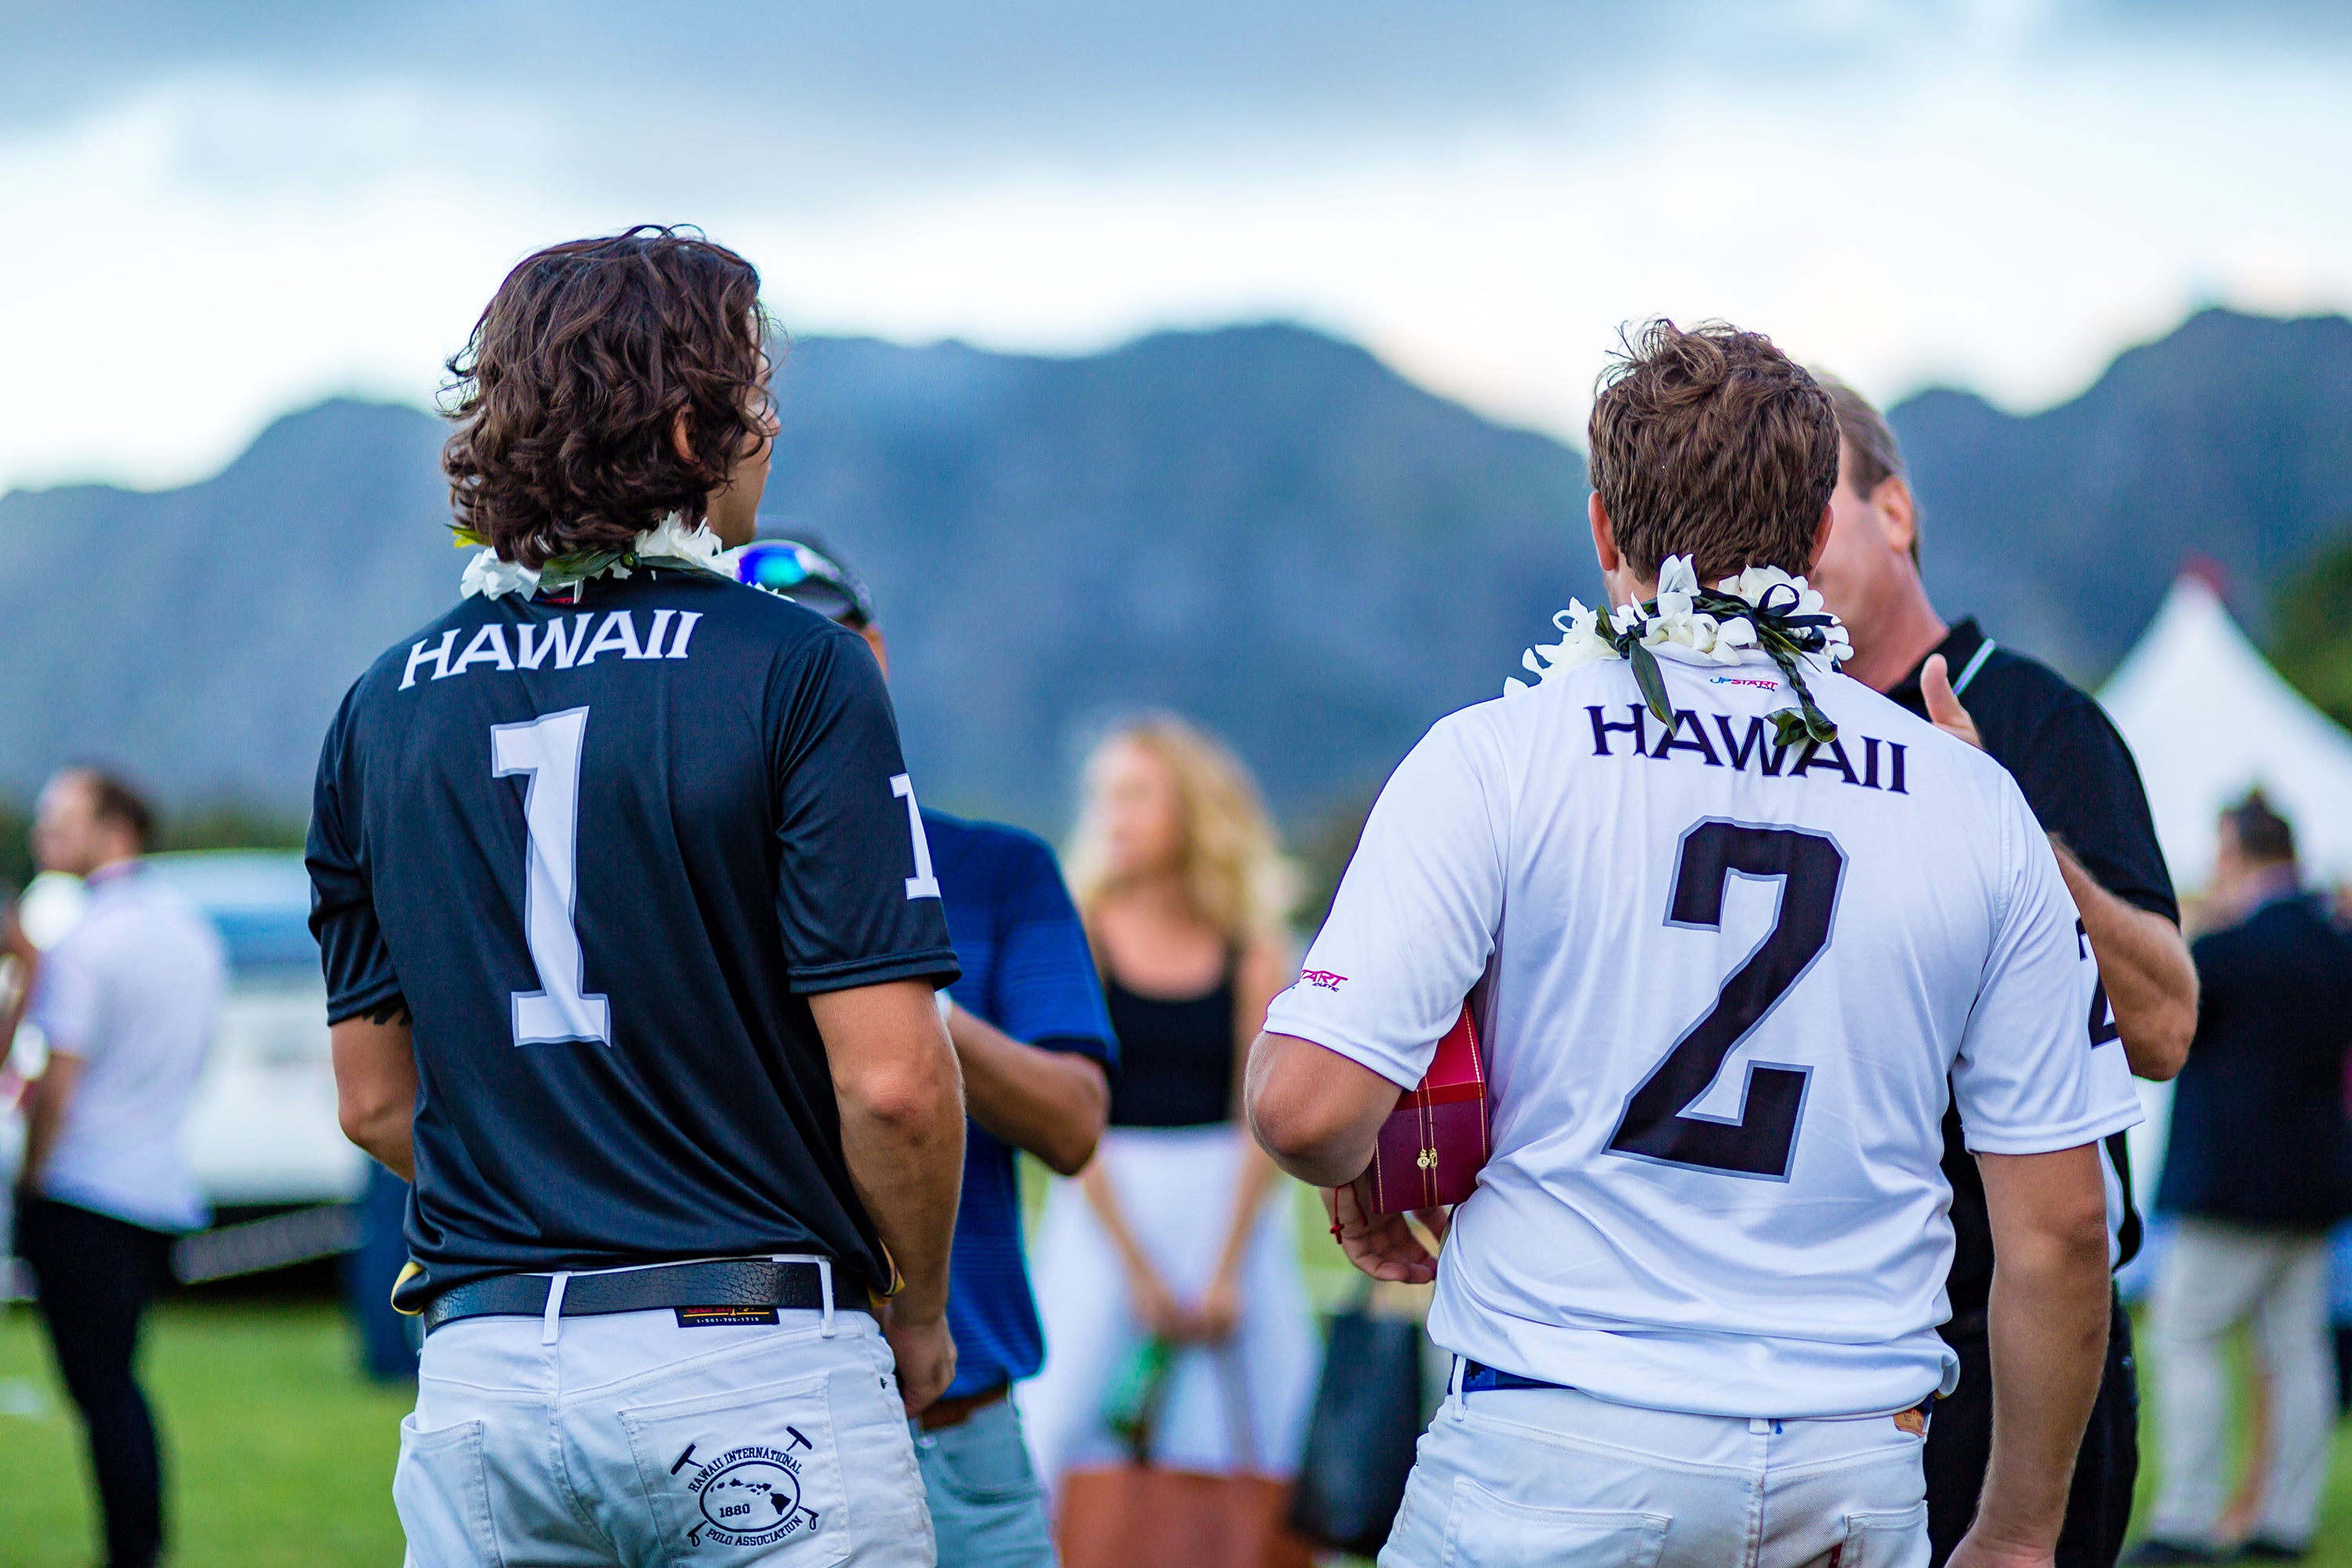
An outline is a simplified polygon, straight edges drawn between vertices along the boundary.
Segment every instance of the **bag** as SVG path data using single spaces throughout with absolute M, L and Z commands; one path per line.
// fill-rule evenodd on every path
M 1288 1513 L 1289 1527 L 1315 1543 L 1373 1559 L 1386 1542 L 1402 1503 L 1426 1416 L 1423 1363 L 1423 1327 L 1413 1319 L 1371 1312 L 1369 1281 L 1352 1308 L 1333 1317 L 1300 1470 Z
M 1463 1202 L 1475 1190 L 1478 1173 L 1490 1154 L 1488 1106 L 1482 1053 L 1468 1003 L 1438 1045 L 1430 1068 L 1416 1089 L 1401 1092 L 1398 1104 L 1381 1127 L 1372 1163 L 1351 1185 L 1366 1216 L 1409 1212 Z
M 1066 1478 L 1056 1535 L 1064 1568 L 1312 1568 L 1308 1544 L 1284 1528 L 1289 1486 L 1269 1478 L 1245 1474 L 1216 1475 L 1138 1464 L 1108 1468 L 1072 1470 Z
M 1244 1470 L 1221 1475 L 1162 1468 L 1150 1462 L 1149 1450 L 1174 1356 L 1168 1346 L 1150 1340 L 1115 1377 L 1105 1414 L 1135 1454 L 1129 1463 L 1112 1468 L 1071 1469 L 1065 1478 L 1055 1538 L 1064 1568 L 1313 1568 L 1308 1544 L 1284 1528 L 1290 1485 Z M 1236 1390 L 1227 1387 L 1235 1457 L 1246 1466 L 1255 1462 L 1245 1405 L 1232 1405 Z M 1224 1358 L 1229 1385 L 1239 1370 Z

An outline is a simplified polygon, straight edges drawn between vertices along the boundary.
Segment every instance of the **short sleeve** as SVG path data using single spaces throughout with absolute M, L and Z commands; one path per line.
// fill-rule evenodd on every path
M 2098 884 L 2130 904 L 2179 922 L 2178 903 L 2134 756 L 2105 711 L 2093 700 L 2075 692 L 2072 700 L 2055 710 L 2019 756 L 2007 760 L 2040 824 L 2065 843 Z
M 1499 750 L 1474 710 L 1442 721 L 1409 753 L 1382 789 L 1297 984 L 1276 997 L 1267 1014 L 1266 1029 L 1312 1041 L 1408 1089 L 1419 1081 L 1489 960 L 1502 913 L 1508 816 Z
M 791 988 L 799 994 L 921 977 L 945 985 L 959 973 L 910 776 L 904 766 L 895 717 L 878 667 L 863 642 L 848 631 L 830 627 L 798 647 L 772 688 L 770 716 L 781 854 L 777 905 Z
M 41 958 L 27 1011 L 50 1047 L 85 1059 L 102 1047 L 105 1037 L 104 1000 L 106 992 L 90 946 L 69 934 Z
M 2022 800 L 2004 778 L 2004 907 L 1951 1076 L 1968 1150 L 1978 1153 L 2028 1154 L 2054 1152 L 2093 1142 L 2142 1120 L 2118 1039 L 2095 1040 L 2092 1015 L 2097 983 L 2096 966 L 2055 858 Z
M 996 1026 L 1022 1042 L 1082 1052 L 1115 1068 L 1118 1055 L 1096 965 L 1079 917 L 1049 849 L 1024 836 L 1013 839 L 1002 873 L 996 937 Z
M 304 858 L 311 881 L 310 929 L 320 946 L 330 1025 L 373 1013 L 404 995 L 380 924 L 365 868 L 360 827 L 361 780 L 351 731 L 356 686 L 335 718 L 324 744 L 314 785 L 313 805 Z

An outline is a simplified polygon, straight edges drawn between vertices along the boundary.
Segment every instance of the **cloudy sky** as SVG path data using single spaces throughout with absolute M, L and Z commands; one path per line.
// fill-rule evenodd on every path
M 1657 312 L 1758 326 L 1885 398 L 1942 381 L 2032 408 L 2077 391 L 2119 347 L 2158 334 L 2203 302 L 2283 312 L 2352 308 L 2352 8 L 2326 0 L 1955 0 L 1948 4 L 1533 0 L 836 0 L 835 4 L 509 0 L 249 0 L 230 18 L 173 0 L 0 1 L 0 195 L 16 223 L 0 264 L 0 489 L 88 479 L 170 485 L 213 470 L 275 414 L 335 391 L 422 400 L 505 268 L 536 244 L 646 220 L 696 222 L 761 263 L 772 305 L 791 330 L 1083 353 L 1157 327 L 1288 316 L 1360 340 L 1408 374 L 1497 416 L 1573 436 L 1618 324 Z

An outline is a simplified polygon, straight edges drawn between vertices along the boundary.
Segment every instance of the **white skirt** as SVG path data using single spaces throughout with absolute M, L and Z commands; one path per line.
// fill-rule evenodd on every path
M 1288 1477 L 1297 1468 L 1320 1354 L 1297 1254 L 1289 1183 L 1278 1178 L 1257 1219 L 1242 1269 L 1240 1321 L 1233 1339 L 1219 1347 L 1185 1347 L 1173 1363 L 1151 1458 L 1172 1468 Z M 1127 1448 L 1103 1420 L 1103 1406 L 1112 1379 L 1143 1341 L 1118 1252 L 1075 1180 L 1061 1180 L 1051 1189 L 1034 1252 L 1034 1278 L 1047 1348 L 1043 1371 L 1020 1390 L 1019 1405 L 1038 1472 L 1055 1491 L 1067 1468 L 1122 1462 Z M 1178 1129 L 1114 1129 L 1106 1133 L 1098 1154 L 1129 1227 L 1179 1302 L 1196 1304 L 1211 1281 L 1230 1219 L 1244 1135 L 1234 1125 Z

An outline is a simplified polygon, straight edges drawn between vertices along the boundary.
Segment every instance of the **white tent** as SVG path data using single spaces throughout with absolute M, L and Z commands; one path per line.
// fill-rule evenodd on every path
M 2099 695 L 2129 744 L 2143 775 L 2159 841 L 2177 886 L 2185 893 L 2201 889 L 2211 873 L 2218 813 L 2257 784 L 2294 826 L 2306 872 L 2322 884 L 2352 879 L 2352 737 L 2291 689 L 2246 638 L 2206 581 L 2186 573 L 2175 584 L 2153 621 Z
M 2136 756 L 2170 874 L 2183 894 L 2202 890 L 2212 872 L 2219 812 L 2258 784 L 2295 830 L 2299 852 L 2309 878 L 2321 884 L 2352 880 L 2352 738 L 2286 684 L 2244 636 L 2207 581 L 2190 572 L 2179 577 L 2154 619 L 2099 695 Z M 2150 1210 L 2168 1127 L 2170 1084 L 2137 1083 L 2148 1119 L 2130 1133 L 2136 1194 L 2144 1210 Z

